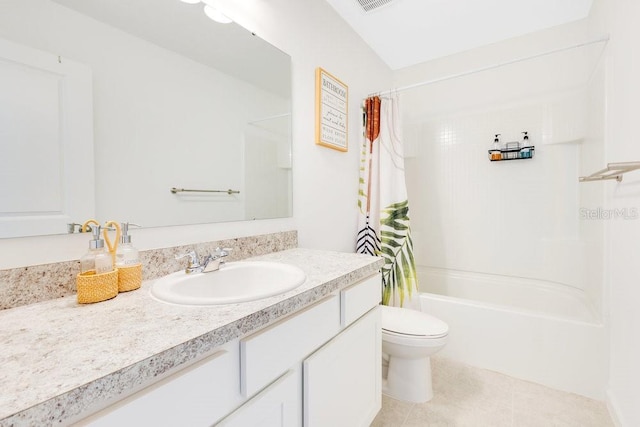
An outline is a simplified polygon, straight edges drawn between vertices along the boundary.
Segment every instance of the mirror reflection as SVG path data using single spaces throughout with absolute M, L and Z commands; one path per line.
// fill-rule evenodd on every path
M 291 94 L 290 57 L 236 24 L 217 24 L 203 13 L 203 4 L 187 4 L 177 0 L 3 0 L 0 4 L 0 238 L 67 233 L 67 223 L 81 223 L 87 219 L 129 221 L 149 227 L 284 217 L 291 216 Z M 170 191 L 174 188 L 199 191 Z

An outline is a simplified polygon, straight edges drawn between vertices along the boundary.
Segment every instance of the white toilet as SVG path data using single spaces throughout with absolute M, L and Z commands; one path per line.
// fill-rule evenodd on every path
M 388 362 L 387 375 L 383 379 L 382 390 L 385 395 L 396 399 L 419 403 L 429 401 L 433 396 L 430 361 L 430 356 L 442 349 L 447 342 L 449 326 L 444 322 L 425 313 L 410 309 L 386 306 L 381 306 L 382 320 L 382 334 L 383 374 L 385 370 L 384 364 Z

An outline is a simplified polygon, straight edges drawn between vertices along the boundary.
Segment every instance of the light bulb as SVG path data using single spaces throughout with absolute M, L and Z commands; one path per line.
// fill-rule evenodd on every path
M 233 22 L 231 19 L 221 12 L 213 7 L 205 4 L 204 9 L 205 14 L 211 19 L 219 23 L 229 23 Z

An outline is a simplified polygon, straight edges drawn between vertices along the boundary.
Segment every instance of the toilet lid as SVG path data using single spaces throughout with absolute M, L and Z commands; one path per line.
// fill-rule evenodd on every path
M 404 308 L 385 306 L 381 306 L 382 310 L 382 327 L 383 331 L 399 334 L 417 336 L 439 337 L 448 334 L 448 325 L 441 320 L 422 312 Z

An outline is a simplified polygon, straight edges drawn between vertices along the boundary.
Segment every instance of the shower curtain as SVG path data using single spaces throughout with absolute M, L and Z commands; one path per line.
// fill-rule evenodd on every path
M 417 292 L 417 280 L 410 229 L 408 198 L 405 181 L 403 149 L 400 134 L 400 122 L 398 100 L 396 94 L 381 98 L 377 96 L 366 99 L 364 103 L 364 126 L 361 159 L 358 203 L 359 211 L 357 246 L 356 252 L 365 254 L 383 256 L 385 263 L 382 269 L 382 302 L 386 305 L 418 307 L 418 298 L 412 298 Z

